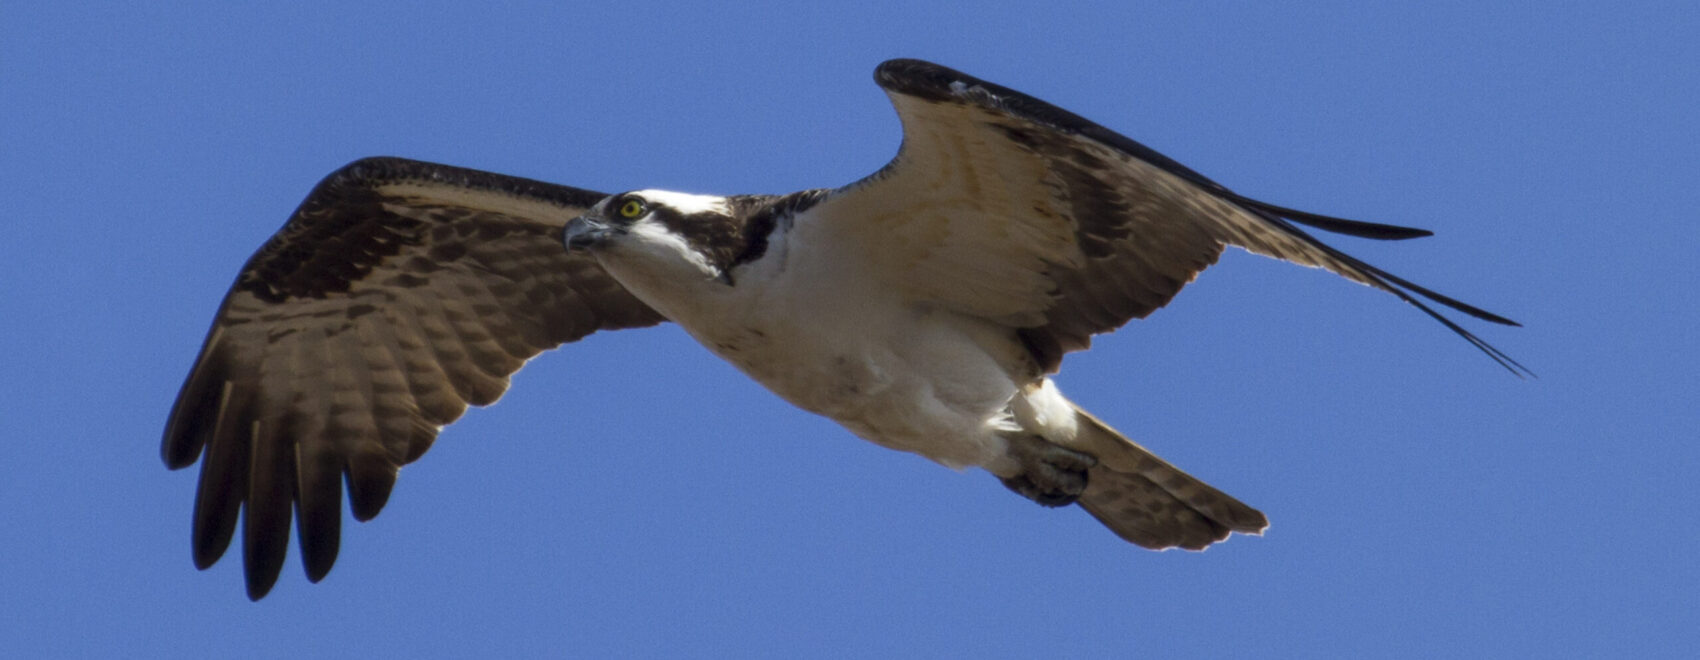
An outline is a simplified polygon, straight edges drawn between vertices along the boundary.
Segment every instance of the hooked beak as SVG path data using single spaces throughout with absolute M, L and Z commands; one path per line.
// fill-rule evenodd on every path
M 589 248 L 605 240 L 613 232 L 607 224 L 587 216 L 580 216 L 568 222 L 564 229 L 564 243 L 568 250 Z

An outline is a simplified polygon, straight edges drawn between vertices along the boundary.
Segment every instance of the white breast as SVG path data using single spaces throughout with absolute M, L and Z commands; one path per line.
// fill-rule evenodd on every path
M 1004 453 L 1004 442 L 995 432 L 1010 426 L 1005 410 L 1019 387 L 1009 373 L 1024 355 L 1008 329 L 950 311 L 905 300 L 854 267 L 828 258 L 801 259 L 787 234 L 776 234 L 765 257 L 732 273 L 735 287 L 717 283 L 711 292 L 664 304 L 662 310 L 703 344 L 791 403 L 839 422 L 863 438 L 891 448 L 918 453 L 953 467 L 980 465 Z

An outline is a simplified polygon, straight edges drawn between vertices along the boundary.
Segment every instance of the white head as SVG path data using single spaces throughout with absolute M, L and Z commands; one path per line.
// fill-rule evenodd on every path
M 682 301 L 721 291 L 735 284 L 729 272 L 737 266 L 762 256 L 772 221 L 759 221 L 772 215 L 763 212 L 765 198 L 708 196 L 644 189 L 608 197 L 565 225 L 564 238 L 567 249 L 588 251 L 618 281 L 645 302 L 664 311 Z

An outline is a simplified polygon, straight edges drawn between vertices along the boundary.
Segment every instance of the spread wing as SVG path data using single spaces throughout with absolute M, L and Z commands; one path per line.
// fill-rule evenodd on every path
M 941 66 L 914 60 L 891 60 L 878 67 L 874 77 L 891 98 L 904 127 L 903 145 L 894 160 L 876 174 L 833 192 L 811 212 L 837 249 L 852 249 L 912 297 L 1016 326 L 1044 370 L 1055 371 L 1065 353 L 1088 347 L 1091 335 L 1107 332 L 1162 307 L 1230 244 L 1260 254 L 1327 270 L 1398 296 L 1447 326 L 1514 373 L 1527 373 L 1521 365 L 1430 307 L 1423 298 L 1491 322 L 1515 325 L 1512 321 L 1420 287 L 1334 249 L 1301 230 L 1296 224 L 1367 238 L 1402 239 L 1430 235 L 1424 230 L 1347 220 L 1288 209 L 1243 197 L 1141 144 L 1049 103 Z
M 204 569 L 223 556 L 242 514 L 248 595 L 258 600 L 274 585 L 287 551 L 293 506 L 306 575 L 316 582 L 332 567 L 338 550 L 343 482 L 355 519 L 370 520 L 386 503 L 400 466 L 421 457 L 442 427 L 458 418 L 469 405 L 491 404 L 506 390 L 509 375 L 538 353 L 603 329 L 649 326 L 664 320 L 621 287 L 582 252 L 566 252 L 561 237 L 564 224 L 604 196 L 599 193 L 460 168 L 392 158 L 370 158 L 354 162 L 322 180 L 283 227 L 248 261 L 226 297 L 173 409 L 162 443 L 162 459 L 174 470 L 203 459 L 193 522 L 194 563 Z

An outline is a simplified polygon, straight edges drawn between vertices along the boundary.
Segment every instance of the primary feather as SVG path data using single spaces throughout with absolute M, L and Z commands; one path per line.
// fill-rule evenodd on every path
M 617 196 L 472 170 L 393 158 L 359 160 L 328 176 L 246 264 L 223 302 L 168 421 L 161 456 L 174 469 L 202 462 L 193 521 L 194 562 L 203 569 L 223 556 L 241 519 L 248 596 L 262 598 L 279 575 L 294 520 L 308 579 L 323 579 L 336 559 L 344 491 L 357 521 L 376 516 L 390 495 L 400 466 L 417 459 L 466 406 L 492 403 L 505 391 L 510 375 L 537 353 L 595 332 L 675 321 L 710 349 L 786 399 L 876 443 L 959 467 L 982 466 L 1017 492 L 1049 507 L 1077 503 L 1123 538 L 1146 547 L 1202 548 L 1235 532 L 1257 533 L 1267 525 L 1263 514 L 1167 463 L 1066 399 L 1048 376 L 1093 338 L 1163 306 L 1228 246 L 1329 271 L 1393 294 L 1432 316 L 1516 374 L 1527 370 L 1422 300 L 1489 321 L 1511 321 L 1406 281 L 1325 245 L 1296 225 L 1368 238 L 1408 239 L 1428 231 L 1311 214 L 1247 198 L 1122 135 L 1031 96 L 926 62 L 893 59 L 875 71 L 905 127 L 902 148 L 889 165 L 848 186 L 782 195 L 705 196 L 642 190 Z

